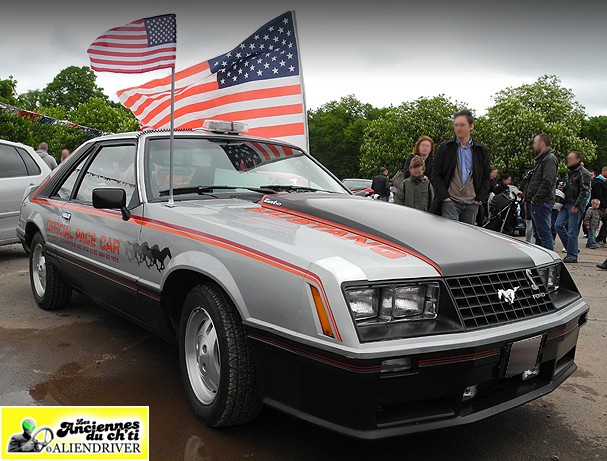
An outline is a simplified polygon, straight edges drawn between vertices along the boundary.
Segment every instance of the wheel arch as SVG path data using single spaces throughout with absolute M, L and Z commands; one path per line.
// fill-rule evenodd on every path
M 207 254 L 197 254 L 191 254 L 185 253 L 178 256 L 173 260 L 161 284 L 161 304 L 163 313 L 174 335 L 178 330 L 180 316 L 184 301 L 191 289 L 200 284 L 207 282 L 211 282 L 219 286 L 233 303 L 243 321 L 250 317 L 245 302 L 236 282 L 226 267 L 218 260 Z
M 38 213 L 28 218 L 25 227 L 25 243 L 29 249 L 34 235 L 38 232 L 42 235 L 43 240 L 46 242 L 46 236 L 44 230 L 45 228 L 44 223 L 42 218 Z

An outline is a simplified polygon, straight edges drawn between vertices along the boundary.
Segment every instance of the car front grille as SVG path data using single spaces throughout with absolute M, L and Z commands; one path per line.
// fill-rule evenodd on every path
M 517 321 L 553 312 L 555 308 L 536 269 L 523 270 L 474 275 L 446 279 L 449 288 L 466 329 L 471 330 Z M 516 288 L 515 297 L 513 303 L 504 298 Z M 536 285 L 536 289 L 533 289 L 529 274 Z M 500 300 L 500 290 L 505 291 Z

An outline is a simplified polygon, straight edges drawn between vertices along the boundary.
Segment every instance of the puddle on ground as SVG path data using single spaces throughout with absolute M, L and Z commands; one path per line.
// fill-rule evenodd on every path
M 267 460 L 321 460 L 384 459 L 406 459 L 487 461 L 496 460 L 547 459 L 557 455 L 561 461 L 577 461 L 585 459 L 607 459 L 607 450 L 581 441 L 567 425 L 566 420 L 550 407 L 536 402 L 475 424 L 378 442 L 361 442 L 348 439 L 269 409 L 263 409 L 256 421 L 243 426 L 221 429 L 212 429 L 205 426 L 194 417 L 183 391 L 179 369 L 177 348 L 118 318 L 111 318 L 106 321 L 73 324 L 58 328 L 3 336 L 9 340 L 0 346 L 0 354 L 4 367 L 0 380 L 0 405 L 141 405 L 150 407 L 150 447 L 152 460 L 221 461 L 250 459 Z M 16 377 L 9 383 L 13 387 L 9 393 L 1 394 L 7 375 Z M 15 382 L 22 388 L 14 389 Z

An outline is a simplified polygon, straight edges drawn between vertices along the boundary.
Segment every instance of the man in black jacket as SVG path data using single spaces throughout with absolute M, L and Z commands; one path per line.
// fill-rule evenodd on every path
M 372 181 L 371 189 L 373 189 L 374 193 L 379 195 L 379 199 L 383 201 L 389 201 L 390 191 L 390 182 L 388 176 L 388 172 L 387 168 L 383 167 L 380 170 L 380 174 L 374 177 Z
M 447 218 L 474 225 L 480 204 L 487 201 L 490 185 L 490 166 L 488 154 L 486 148 L 471 137 L 474 126 L 474 120 L 470 111 L 462 110 L 454 115 L 454 125 L 455 137 L 442 143 L 439 147 L 435 157 L 431 181 L 435 191 L 435 199 L 430 211 Z
M 568 154 L 567 159 L 568 172 L 567 179 L 563 189 L 565 196 L 565 203 L 560 211 L 555 226 L 558 234 L 567 252 L 567 256 L 562 260 L 566 263 L 576 263 L 578 259 L 578 247 L 579 223 L 583 216 L 583 211 L 590 193 L 590 174 L 582 164 L 582 157 L 580 153 L 575 151 Z
M 535 137 L 533 144 L 533 148 L 536 154 L 534 168 L 530 173 L 526 184 L 524 188 L 524 194 L 526 202 L 530 204 L 531 215 L 536 235 L 536 244 L 550 250 L 554 250 L 554 241 L 551 230 L 551 221 L 552 211 L 555 201 L 555 196 L 557 177 L 557 167 L 558 161 L 551 149 L 551 138 L 546 134 L 541 134 Z

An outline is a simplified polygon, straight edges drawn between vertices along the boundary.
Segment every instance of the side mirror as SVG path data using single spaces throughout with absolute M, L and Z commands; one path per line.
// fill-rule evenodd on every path
M 127 222 L 130 218 L 130 212 L 126 207 L 126 193 L 124 189 L 118 188 L 100 188 L 92 190 L 92 203 L 94 208 L 99 209 L 119 209 L 122 214 L 122 219 Z

